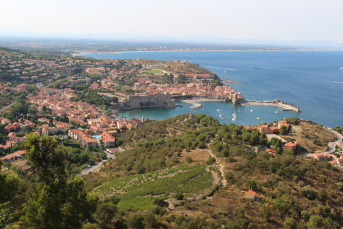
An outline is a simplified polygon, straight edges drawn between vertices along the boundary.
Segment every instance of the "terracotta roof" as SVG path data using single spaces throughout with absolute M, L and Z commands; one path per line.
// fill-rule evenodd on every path
M 257 193 L 254 191 L 250 190 L 246 193 L 249 195 L 255 197 Z

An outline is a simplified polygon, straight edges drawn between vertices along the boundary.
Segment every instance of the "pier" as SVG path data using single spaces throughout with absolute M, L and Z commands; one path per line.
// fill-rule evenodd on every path
M 285 102 L 283 102 L 277 99 L 269 101 L 246 101 L 239 103 L 244 106 L 247 105 L 257 105 L 274 106 L 279 107 L 283 109 L 283 111 L 291 111 L 299 113 L 300 111 L 299 107 L 296 106 L 292 104 Z

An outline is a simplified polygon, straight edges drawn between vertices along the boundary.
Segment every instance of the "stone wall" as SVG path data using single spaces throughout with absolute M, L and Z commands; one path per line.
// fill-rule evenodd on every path
M 150 95 L 131 95 L 129 96 L 127 101 L 123 102 L 119 102 L 118 107 L 117 105 L 116 109 L 130 109 L 151 108 L 161 108 L 172 107 L 176 107 L 176 105 L 174 101 L 172 101 L 170 94 L 166 94 L 156 93 L 158 94 Z

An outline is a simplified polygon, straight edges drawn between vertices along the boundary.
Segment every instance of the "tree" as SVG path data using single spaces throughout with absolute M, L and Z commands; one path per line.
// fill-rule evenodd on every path
M 283 223 L 283 228 L 286 229 L 296 229 L 297 227 L 296 221 L 292 218 L 286 218 Z
M 316 215 L 311 215 L 309 220 L 306 225 L 308 229 L 319 229 L 324 228 L 323 220 L 320 216 Z
M 255 180 L 251 179 L 248 179 L 246 182 L 246 186 L 249 188 L 253 190 L 257 188 L 257 184 L 256 184 Z
M 259 137 L 257 134 L 253 133 L 252 135 L 251 133 L 250 142 L 253 146 L 254 145 L 258 144 L 260 142 L 260 138 Z
M 95 213 L 95 217 L 101 228 L 111 228 L 111 225 L 117 211 L 117 207 L 114 204 L 110 203 L 103 203 L 99 205 L 98 206 Z
M 34 134 L 29 134 L 26 141 L 22 144 L 23 148 L 27 150 L 27 157 L 30 162 L 33 174 L 39 183 L 35 187 L 35 191 L 26 203 L 23 204 L 23 215 L 20 219 L 23 226 L 29 228 L 81 228 L 83 221 L 91 217 L 91 213 L 95 211 L 95 206 L 98 200 L 97 194 L 91 193 L 87 193 L 83 192 L 84 182 L 82 178 L 77 176 L 73 179 L 68 181 L 65 166 L 65 152 L 63 147 L 57 144 L 56 140 L 50 137 L 46 136 L 39 137 Z
M 260 216 L 266 220 L 268 222 L 270 222 L 270 219 L 272 215 L 269 209 L 264 206 L 261 207 Z
M 283 125 L 282 125 L 280 129 L 280 134 L 282 135 L 286 135 L 288 132 L 287 127 Z
M 127 225 L 128 223 L 129 228 L 142 229 L 144 229 L 144 225 L 143 221 L 144 219 L 142 215 L 133 215 L 132 217 L 127 220 Z
M 285 152 L 290 155 L 294 155 L 296 153 L 292 150 L 289 150 Z
M 19 179 L 17 175 L 13 173 L 8 174 L 2 173 L 0 173 L 0 204 L 7 202 L 11 200 L 15 194 L 18 188 L 19 183 Z M 3 163 L 1 159 L 0 161 L 0 172 Z M 4 209 L 2 208 L 6 205 L 0 205 L 0 209 Z
M 207 162 L 208 165 L 210 165 L 216 162 L 216 159 L 213 157 L 209 156 L 209 158 Z

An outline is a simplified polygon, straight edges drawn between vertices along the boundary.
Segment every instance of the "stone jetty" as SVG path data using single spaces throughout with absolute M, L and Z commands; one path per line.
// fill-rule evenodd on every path
M 244 106 L 247 105 L 259 105 L 274 106 L 282 108 L 285 111 L 291 111 L 299 113 L 300 111 L 299 107 L 296 106 L 292 104 L 285 102 L 283 102 L 277 99 L 269 101 L 246 101 L 239 103 Z

